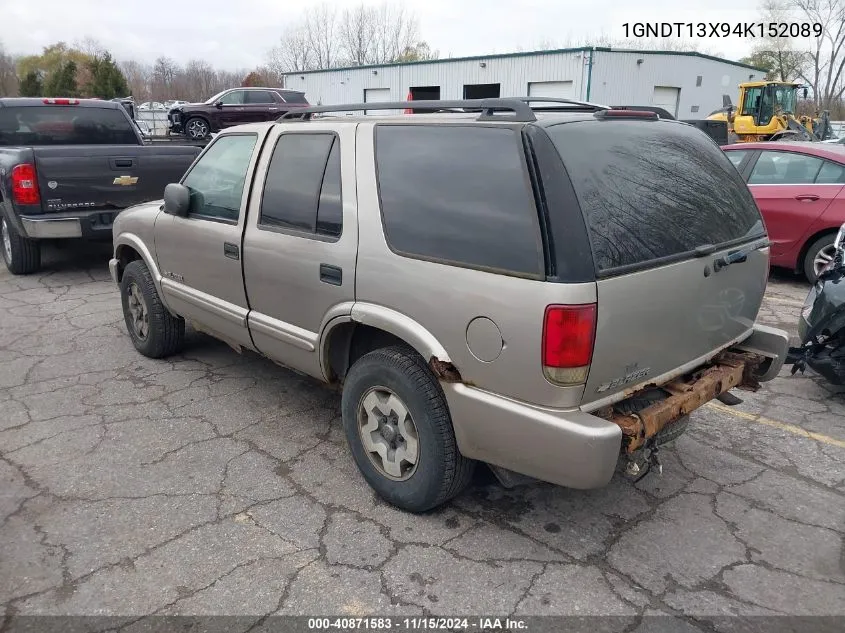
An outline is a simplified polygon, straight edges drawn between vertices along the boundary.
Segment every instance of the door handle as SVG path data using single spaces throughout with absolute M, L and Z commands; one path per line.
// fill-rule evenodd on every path
M 325 283 L 338 286 L 342 285 L 342 269 L 336 266 L 320 263 L 320 280 Z
M 236 260 L 240 259 L 239 258 L 239 248 L 237 245 L 230 243 L 224 243 L 224 255 L 229 258 Z
M 795 195 L 795 199 L 803 202 L 808 202 L 817 201 L 819 198 L 819 196 L 814 194 L 801 194 L 796 196 Z

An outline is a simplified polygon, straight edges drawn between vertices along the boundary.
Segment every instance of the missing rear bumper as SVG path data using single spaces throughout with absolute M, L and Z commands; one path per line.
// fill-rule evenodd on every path
M 594 414 L 618 425 L 623 433 L 623 450 L 630 455 L 644 446 L 669 425 L 733 388 L 755 391 L 759 388 L 758 370 L 766 360 L 763 356 L 746 351 L 731 350 L 720 353 L 711 362 L 665 384 L 658 389 L 653 385 L 631 394 L 628 399 Z M 629 405 L 647 392 L 661 391 L 661 396 L 641 408 L 632 409 Z

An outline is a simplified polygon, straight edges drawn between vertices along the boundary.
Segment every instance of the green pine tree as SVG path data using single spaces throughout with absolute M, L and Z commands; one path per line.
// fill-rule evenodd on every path
M 43 85 L 40 77 L 38 73 L 34 71 L 29 71 L 24 76 L 19 85 L 19 92 L 22 97 L 40 97 L 43 93 Z
M 110 99 L 127 96 L 129 89 L 125 77 L 117 66 L 109 53 L 105 53 L 94 57 L 86 64 L 92 78 L 86 90 L 89 96 L 105 99 Z
M 75 62 L 71 61 L 67 61 L 47 79 L 44 89 L 45 96 L 52 97 L 73 97 L 77 96 L 78 92 L 76 77 L 77 67 Z

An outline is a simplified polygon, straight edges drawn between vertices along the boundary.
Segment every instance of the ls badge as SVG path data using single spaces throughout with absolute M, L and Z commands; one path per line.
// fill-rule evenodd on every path
M 650 374 L 651 368 L 637 369 L 638 365 L 639 364 L 635 363 L 634 364 L 626 367 L 626 374 L 600 386 L 595 390 L 599 393 L 633 382 L 646 377 Z
M 135 185 L 138 181 L 138 177 L 128 176 L 121 176 L 114 179 L 113 182 L 114 185 L 126 186 Z

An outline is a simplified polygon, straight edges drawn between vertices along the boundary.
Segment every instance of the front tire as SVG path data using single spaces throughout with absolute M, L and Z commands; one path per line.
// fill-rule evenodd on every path
M 22 275 L 36 273 L 41 267 L 41 252 L 40 245 L 37 241 L 31 240 L 18 234 L 4 216 L 0 220 L 0 248 L 6 268 L 15 275 Z
M 824 266 L 832 261 L 835 255 L 834 240 L 835 242 L 835 234 L 830 234 L 821 237 L 812 243 L 809 247 L 806 253 L 803 264 L 803 268 L 805 276 L 811 284 L 815 283 Z
M 204 119 L 200 117 L 191 117 L 185 124 L 185 134 L 187 138 L 193 141 L 201 141 L 205 140 L 209 137 L 211 132 L 209 123 Z
M 150 358 L 162 358 L 176 353 L 181 350 L 184 341 L 185 325 L 184 319 L 172 315 L 165 307 L 160 299 L 147 266 L 141 261 L 135 260 L 126 266 L 120 284 L 122 305 L 126 326 L 134 346 L 141 354 Z
M 402 509 L 415 513 L 431 510 L 459 494 L 470 483 L 476 462 L 462 456 L 458 449 L 445 397 L 434 375 L 419 355 L 405 346 L 393 346 L 368 353 L 355 362 L 347 374 L 342 397 L 342 417 L 347 440 L 358 468 L 370 486 L 386 501 Z

